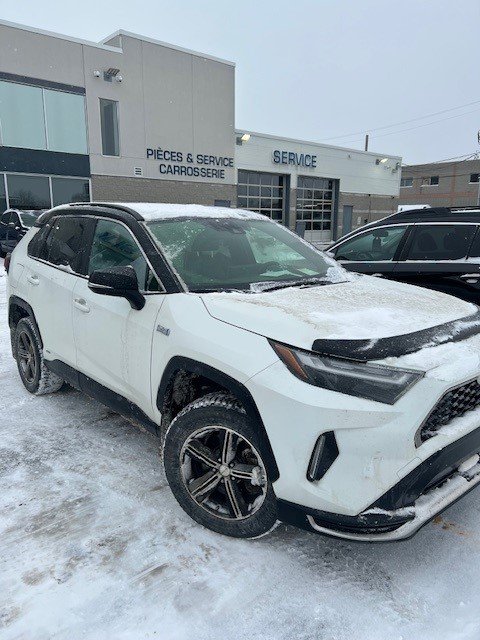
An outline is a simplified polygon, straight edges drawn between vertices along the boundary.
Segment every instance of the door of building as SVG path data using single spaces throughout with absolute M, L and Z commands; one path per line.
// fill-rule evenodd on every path
M 353 205 L 343 205 L 343 218 L 342 231 L 342 235 L 345 235 L 351 232 L 352 228 Z
M 332 237 L 332 225 L 334 206 L 334 180 L 326 178 L 316 177 L 299 176 L 297 180 L 297 187 L 296 210 L 297 220 L 304 220 L 306 224 L 305 239 L 310 242 L 316 245 L 324 245 L 331 241 Z

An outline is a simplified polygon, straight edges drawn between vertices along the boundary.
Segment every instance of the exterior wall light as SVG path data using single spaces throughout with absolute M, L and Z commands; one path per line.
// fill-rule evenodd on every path
M 389 159 L 385 157 L 380 159 L 378 157 L 376 160 L 376 165 L 383 164 L 385 164 L 388 160 Z
M 241 145 L 245 142 L 248 142 L 250 139 L 251 135 L 249 133 L 245 133 L 240 136 L 237 136 L 236 139 L 236 143 L 237 145 Z
M 93 76 L 97 78 L 101 76 L 101 74 L 100 70 L 96 69 L 93 72 Z

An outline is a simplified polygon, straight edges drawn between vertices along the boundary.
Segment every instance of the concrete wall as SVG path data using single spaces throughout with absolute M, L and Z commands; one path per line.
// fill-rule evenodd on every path
M 134 167 L 141 168 L 145 177 L 163 179 L 158 167 L 162 161 L 145 157 L 147 148 L 181 152 L 183 156 L 183 163 L 170 163 L 187 165 L 186 156 L 191 152 L 194 162 L 197 154 L 234 158 L 233 124 L 234 120 L 234 65 L 152 43 L 139 37 L 121 34 L 112 41 L 121 43 L 122 53 L 120 57 L 108 52 L 102 52 L 102 68 L 109 66 L 119 68 L 124 81 L 108 83 L 93 76 L 93 72 L 100 64 L 98 51 L 84 47 L 87 100 L 90 128 L 89 132 L 92 174 L 134 176 Z M 119 101 L 120 158 L 102 157 L 99 108 L 99 97 Z M 190 182 L 235 184 L 234 167 L 225 169 L 224 179 L 169 175 L 166 179 Z
M 480 159 L 459 162 L 439 163 L 406 166 L 402 168 L 402 178 L 413 177 L 413 187 L 400 187 L 400 193 L 399 204 L 429 204 L 433 206 L 473 206 L 477 205 L 478 190 L 479 184 L 469 184 L 470 174 L 475 173 L 480 173 Z M 422 186 L 422 177 L 435 176 L 439 175 L 439 184 L 435 186 Z
M 196 204 L 213 205 L 215 200 L 229 200 L 235 207 L 236 199 L 236 186 L 227 184 L 201 183 L 194 183 L 185 181 L 153 180 L 155 179 L 92 175 L 91 181 L 92 195 L 92 200 L 99 201 L 144 202 L 196 203 Z

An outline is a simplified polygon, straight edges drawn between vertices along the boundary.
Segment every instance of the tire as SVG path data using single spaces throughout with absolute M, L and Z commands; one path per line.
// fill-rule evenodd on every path
M 166 476 L 171 489 L 178 503 L 191 518 L 207 528 L 224 535 L 239 538 L 255 538 L 264 535 L 276 527 L 277 519 L 277 507 L 276 498 L 261 455 L 261 447 L 254 422 L 247 416 L 243 408 L 235 398 L 223 392 L 217 392 L 206 395 L 186 406 L 173 420 L 166 433 L 163 451 L 163 462 Z
M 31 393 L 37 395 L 42 395 L 56 392 L 61 388 L 64 382 L 60 377 L 46 368 L 44 361 L 40 338 L 34 322 L 29 318 L 23 318 L 18 323 L 15 330 L 14 339 L 14 353 L 20 377 L 26 389 Z

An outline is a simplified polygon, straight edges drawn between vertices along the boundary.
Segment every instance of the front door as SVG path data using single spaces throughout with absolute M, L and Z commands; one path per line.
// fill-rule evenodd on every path
M 129 302 L 123 298 L 97 294 L 89 290 L 87 279 L 79 280 L 75 286 L 73 298 L 73 315 L 74 333 L 77 350 L 77 369 L 95 381 L 135 403 L 148 415 L 152 415 L 152 403 L 150 373 L 152 342 L 158 313 L 164 300 L 161 288 L 130 230 L 120 222 L 104 219 L 97 220 L 88 266 L 88 275 L 97 270 L 103 270 L 116 266 L 132 265 L 137 274 L 140 289 L 146 298 L 146 304 L 142 310 L 132 309 Z

